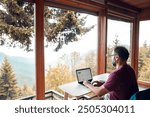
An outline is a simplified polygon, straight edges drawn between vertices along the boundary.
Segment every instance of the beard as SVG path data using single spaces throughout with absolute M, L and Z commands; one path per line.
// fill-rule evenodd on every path
M 116 63 L 117 62 L 113 61 L 112 62 L 113 67 L 116 67 Z

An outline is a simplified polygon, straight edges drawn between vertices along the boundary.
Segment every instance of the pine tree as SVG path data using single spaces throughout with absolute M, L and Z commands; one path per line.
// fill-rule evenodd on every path
M 114 48 L 119 45 L 119 41 L 120 41 L 118 38 L 118 34 L 115 34 L 115 38 L 113 42 L 114 44 Z
M 17 85 L 16 77 L 14 73 L 11 65 L 8 61 L 9 60 L 5 57 L 0 70 L 1 75 L 0 78 L 0 98 L 3 99 L 14 99 L 18 98 L 21 93 L 18 91 L 20 91 Z
M 1 35 L 0 44 L 2 45 L 7 44 L 14 47 L 17 46 L 24 47 L 28 52 L 31 48 L 31 42 L 32 44 L 31 38 L 33 34 L 34 26 L 34 5 L 31 3 L 25 2 L 22 0 L 2 0 L 0 1 L 0 5 L 4 9 L 0 9 L 0 37 Z M 79 36 L 83 35 L 92 29 L 94 26 L 89 27 L 85 27 L 86 17 L 81 17 L 80 14 L 74 11 L 67 10 L 55 8 L 51 8 L 47 6 L 45 6 L 44 11 L 44 24 L 45 24 L 44 28 L 46 41 L 56 43 L 57 45 L 55 49 L 57 52 L 61 47 L 62 49 L 63 44 L 68 44 L 68 42 L 72 42 L 77 41 Z M 8 39 L 2 37 L 6 34 Z
M 2 75 L 0 71 L 0 100 L 2 100 L 6 99 L 5 90 L 4 86 L 3 88 L 4 80 L 2 79 Z

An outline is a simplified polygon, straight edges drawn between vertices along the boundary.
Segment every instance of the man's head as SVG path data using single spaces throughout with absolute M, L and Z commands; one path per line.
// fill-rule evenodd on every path
M 113 63 L 113 66 L 116 66 L 117 63 L 122 62 L 126 62 L 129 57 L 129 53 L 127 49 L 125 47 L 121 46 L 117 46 L 114 48 L 113 55 L 114 55 L 112 63 Z

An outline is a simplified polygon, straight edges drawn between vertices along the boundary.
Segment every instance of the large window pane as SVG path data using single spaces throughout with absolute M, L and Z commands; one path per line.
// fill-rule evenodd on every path
M 107 40 L 107 56 L 108 54 L 107 61 L 107 65 L 106 69 L 107 67 L 106 71 L 109 72 L 110 72 L 114 69 L 111 63 L 112 61 L 111 62 L 111 57 L 108 55 L 111 55 L 111 51 L 112 52 L 114 47 L 118 45 L 120 45 L 126 47 L 129 51 L 130 53 L 130 39 L 131 31 L 130 33 L 131 29 L 131 23 L 123 21 L 118 20 L 114 20 L 108 19 L 108 25 Z M 129 57 L 128 62 L 130 65 L 130 59 Z
M 35 66 L 34 41 L 34 6 L 35 5 L 24 2 L 8 1 L 2 1 L 0 5 L 0 100 L 7 100 L 24 98 L 31 95 L 35 95 Z
M 138 69 L 139 67 L 138 72 L 138 80 L 141 81 L 145 82 L 150 83 L 150 68 L 149 70 L 150 64 L 150 38 L 149 40 L 150 36 L 150 20 L 146 21 L 141 21 L 140 24 L 140 28 L 139 43 L 139 62 L 138 66 L 139 64 Z
M 73 16 L 75 11 L 67 11 L 63 9 L 60 9 L 48 7 L 52 12 L 57 13 L 57 10 L 61 10 L 58 12 L 66 12 L 66 14 L 63 14 L 63 16 L 56 14 L 52 16 L 50 20 L 49 18 L 49 28 L 51 28 L 50 26 L 52 26 L 55 31 L 55 25 L 58 25 L 59 22 L 61 27 L 65 21 L 66 20 L 69 22 L 73 22 L 77 25 L 81 24 L 78 22 L 80 18 L 86 17 L 85 22 L 86 20 L 84 27 L 88 27 L 95 26 L 91 30 L 87 32 L 77 36 L 78 40 L 74 38 L 72 41 L 66 43 L 65 38 L 68 35 L 63 33 L 66 31 L 76 30 L 77 31 L 83 31 L 82 29 L 78 30 L 74 29 L 74 27 L 70 26 L 70 28 L 67 26 L 71 24 L 65 25 L 69 28 L 62 33 L 60 33 L 61 31 L 59 33 L 56 38 L 57 42 L 53 40 L 49 42 L 47 42 L 47 37 L 45 40 L 45 46 L 46 44 L 45 51 L 45 82 L 46 86 L 45 87 L 46 91 L 49 90 L 54 90 L 63 93 L 58 87 L 60 85 L 64 84 L 68 82 L 76 81 L 76 77 L 75 70 L 81 68 L 90 67 L 93 75 L 96 75 L 97 67 L 97 21 L 97 17 L 92 15 L 81 13 L 74 14 L 77 16 Z M 62 17 L 68 15 L 69 12 L 70 14 L 70 19 L 69 19 Z M 57 50 L 57 49 L 59 43 L 61 47 Z M 64 19 L 65 20 L 60 23 L 59 21 Z M 84 24 L 84 21 L 80 22 Z M 48 27 L 47 30 L 49 30 Z M 81 27 L 83 26 L 78 26 Z

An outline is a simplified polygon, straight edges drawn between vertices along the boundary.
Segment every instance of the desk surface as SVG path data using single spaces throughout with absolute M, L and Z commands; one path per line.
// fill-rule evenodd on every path
M 83 85 L 77 83 L 79 82 L 76 81 L 74 82 L 69 83 L 62 85 L 58 87 L 65 92 L 66 92 L 71 95 L 77 97 L 77 96 L 81 96 L 90 92 L 91 92 L 91 90 Z M 93 81 L 95 81 L 96 80 L 105 82 L 107 79 L 109 75 L 108 73 L 104 73 L 106 74 L 101 74 L 93 77 Z

